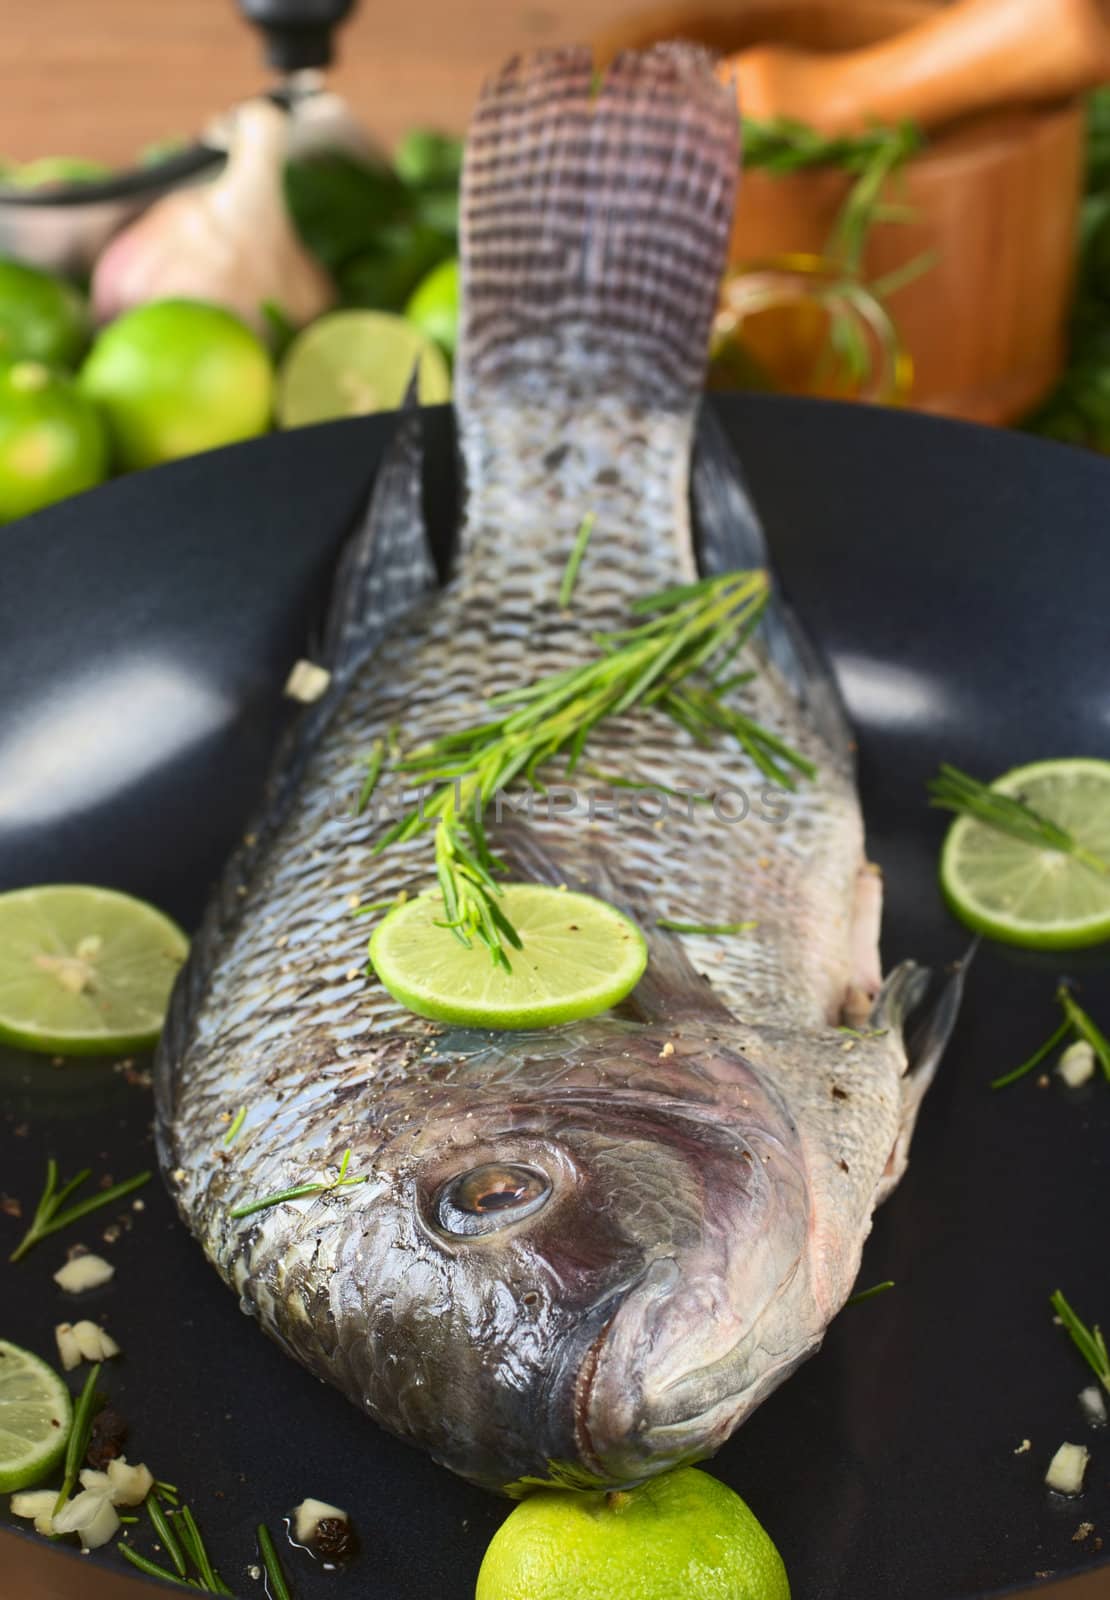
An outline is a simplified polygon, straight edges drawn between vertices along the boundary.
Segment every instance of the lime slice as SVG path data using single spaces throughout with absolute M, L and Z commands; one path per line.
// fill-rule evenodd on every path
M 445 908 L 438 889 L 418 896 L 388 913 L 369 943 L 371 962 L 389 993 L 419 1015 L 459 1025 L 508 1029 L 542 1028 L 594 1015 L 620 1002 L 634 987 L 646 967 L 647 947 L 641 931 L 622 912 L 594 897 L 529 883 L 506 884 L 498 905 L 519 933 L 523 949 L 508 951 L 511 972 L 493 964 L 489 951 L 475 940 L 468 949 L 442 923 Z
M 969 926 L 999 940 L 1044 949 L 1084 946 L 1110 938 L 1110 874 L 1103 874 L 1070 855 L 1027 843 L 968 817 L 959 817 L 951 826 L 943 847 L 940 866 L 941 887 L 953 911 Z M 1063 759 L 1035 763 L 1008 771 L 990 787 L 1027 803 L 1031 808 L 1068 831 L 1073 839 L 1102 860 L 1110 861 L 1110 762 L 1093 759 Z
M 419 360 L 419 398 L 423 404 L 436 404 L 450 397 L 450 376 L 442 352 L 425 334 L 401 317 L 379 311 L 353 310 L 330 313 L 302 332 L 291 345 L 279 374 L 276 410 L 280 427 L 293 428 L 337 418 L 395 409 L 401 404 L 413 370 Z
M 10 1342 L 0 1340 L 0 1493 L 13 1492 L 36 1485 L 46 1478 L 62 1460 L 72 1420 L 72 1408 L 68 1391 L 56 1372 L 37 1357 Z
M 116 891 L 80 885 L 49 885 L 0 894 L 0 1040 L 45 1053 L 67 1055 L 133 1052 L 152 1046 L 160 1033 L 171 988 L 189 948 L 182 930 L 161 912 L 143 902 Z

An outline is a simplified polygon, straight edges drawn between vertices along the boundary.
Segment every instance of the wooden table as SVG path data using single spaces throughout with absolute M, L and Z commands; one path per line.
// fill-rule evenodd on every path
M 232 0 L 7 0 L 0 9 L 0 156 L 21 160 L 48 153 L 123 160 L 154 139 L 194 132 L 212 115 L 267 82 L 261 42 L 241 19 Z M 642 0 L 428 0 L 414 4 L 361 0 L 359 11 L 339 35 L 339 63 L 332 80 L 362 120 L 388 142 L 414 123 L 462 130 L 484 72 L 516 50 L 589 37 L 602 24 L 642 8 Z

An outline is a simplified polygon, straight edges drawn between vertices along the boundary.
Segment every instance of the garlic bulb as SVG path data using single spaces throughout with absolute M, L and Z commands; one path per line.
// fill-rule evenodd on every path
M 232 133 L 227 165 L 221 175 L 209 183 L 182 189 L 163 198 L 113 240 L 96 263 L 91 286 L 92 309 L 101 323 L 139 304 L 164 298 L 183 297 L 216 303 L 237 313 L 260 334 L 269 330 L 261 305 L 273 301 L 295 326 L 303 325 L 333 306 L 336 296 L 330 278 L 297 238 L 286 208 L 283 186 L 283 169 L 288 137 L 287 115 L 268 100 L 251 100 L 239 108 Z

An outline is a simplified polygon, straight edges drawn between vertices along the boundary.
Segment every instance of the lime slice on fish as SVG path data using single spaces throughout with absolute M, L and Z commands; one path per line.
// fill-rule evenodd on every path
M 519 935 L 523 948 L 508 951 L 511 971 L 494 964 L 488 950 L 475 940 L 468 949 L 443 924 L 444 904 L 438 889 L 415 897 L 388 913 L 370 940 L 370 959 L 388 992 L 418 1015 L 458 1025 L 507 1029 L 548 1027 L 594 1015 L 618 1003 L 632 990 L 646 967 L 647 947 L 640 929 L 619 910 L 591 896 L 529 883 L 505 884 L 498 904 Z
M 150 905 L 117 891 L 82 885 L 48 885 L 0 894 L 0 1040 L 35 1051 L 64 1055 L 106 1054 L 137 1051 L 152 1046 L 161 1031 L 171 988 L 188 950 L 188 941 L 174 922 Z
M 72 1407 L 67 1389 L 56 1373 L 36 1356 L 9 1342 L 0 1339 L 0 1493 L 14 1492 L 41 1483 L 58 1465 L 64 1453 L 72 1418 Z
M 292 342 L 279 374 L 275 413 L 281 428 L 292 428 L 339 418 L 390 410 L 400 406 L 415 367 L 419 361 L 419 398 L 423 404 L 437 404 L 450 398 L 450 378 L 446 360 L 436 344 L 404 318 L 384 312 L 353 310 L 332 313 L 315 322 Z
M 940 865 L 941 887 L 952 909 L 967 925 L 996 939 L 1035 948 L 1066 948 L 1092 944 L 1110 938 L 1110 876 L 1061 851 L 1046 849 L 1000 832 L 966 815 L 953 822 L 943 846 Z M 1110 862 L 1110 762 L 1093 759 L 1065 759 L 1040 762 L 1014 769 L 996 780 L 990 788 L 1025 801 L 1032 809 L 1069 831 L 1073 839 L 1102 860 Z

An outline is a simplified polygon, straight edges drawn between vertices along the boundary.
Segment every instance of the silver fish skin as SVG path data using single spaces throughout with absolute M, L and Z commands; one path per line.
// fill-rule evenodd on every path
M 700 51 L 673 45 L 619 59 L 597 90 L 588 52 L 562 49 L 512 63 L 485 88 L 469 141 L 463 200 L 464 329 L 455 393 L 468 497 L 456 578 L 433 593 L 420 513 L 418 419 L 406 416 L 340 569 L 327 645 L 334 686 L 302 719 L 277 762 L 262 816 L 211 907 L 171 1006 L 157 1077 L 159 1154 L 180 1212 L 220 1274 L 272 1339 L 379 1422 L 470 1480 L 513 1492 L 532 1481 L 622 1485 L 712 1453 L 817 1344 L 852 1287 L 873 1209 L 898 1180 L 943 1028 L 910 1070 L 902 1023 L 922 991 L 922 973 L 903 966 L 879 990 L 879 880 L 866 861 L 849 741 L 828 682 L 780 607 L 748 650 L 757 676 L 734 697 L 817 765 L 817 777 L 784 794 L 731 745 L 701 746 L 663 714 L 639 709 L 596 728 L 586 755 L 600 772 L 705 795 L 742 791 L 749 814 L 733 824 L 694 804 L 657 819 L 616 790 L 591 819 L 544 807 L 489 823 L 491 842 L 515 876 L 586 888 L 624 907 L 641 922 L 652 950 L 645 980 L 618 1011 L 562 1029 L 496 1034 L 423 1023 L 364 975 L 367 926 L 351 907 L 433 885 L 429 836 L 373 853 L 387 822 L 378 806 L 353 816 L 367 751 L 395 725 L 409 748 L 482 717 L 486 697 L 596 656 L 595 631 L 627 624 L 631 601 L 695 572 L 690 506 L 693 429 L 737 169 L 735 106 Z M 708 570 L 752 565 L 754 544 L 733 470 L 713 435 L 693 483 Z M 335 1180 L 346 1149 L 358 1183 L 233 1218 L 233 1210 L 298 1184 Z M 597 517 L 570 608 L 558 605 L 559 582 L 584 511 Z M 756 924 L 739 936 L 664 933 L 655 920 Z M 224 1146 L 227 1118 L 242 1106 L 242 1130 Z

